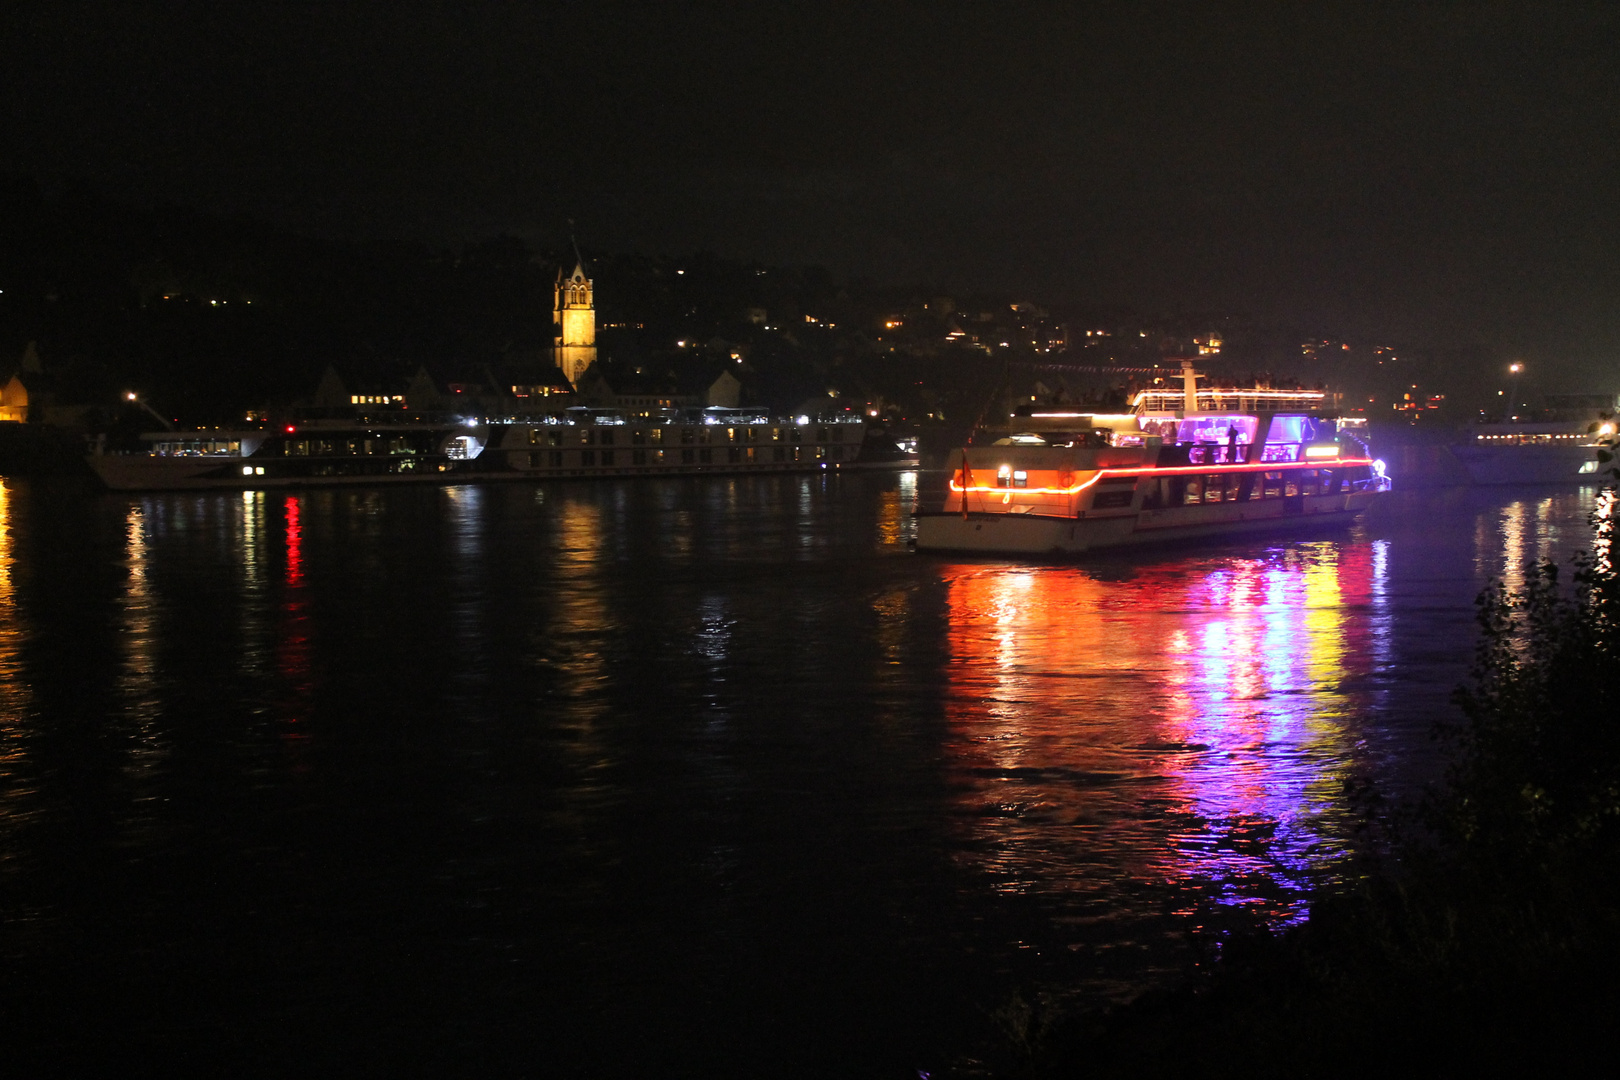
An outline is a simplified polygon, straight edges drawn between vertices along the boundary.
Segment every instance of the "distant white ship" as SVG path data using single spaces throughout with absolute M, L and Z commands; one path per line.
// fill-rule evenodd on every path
M 1597 452 L 1602 448 L 1599 439 L 1613 436 L 1617 401 L 1614 395 L 1548 395 L 1547 404 L 1551 419 L 1520 423 L 1486 423 L 1473 426 L 1466 442 L 1453 447 L 1454 456 L 1462 463 L 1474 484 L 1489 485 L 1541 483 L 1588 484 L 1599 482 Z
M 454 483 L 529 479 L 534 480 L 917 467 L 915 442 L 901 445 L 881 426 L 850 415 L 774 417 L 761 410 L 711 407 L 655 410 L 650 415 L 630 415 L 614 409 L 571 408 L 542 418 L 414 417 L 391 414 L 301 420 L 275 427 L 143 434 L 147 452 L 126 454 L 95 452 L 87 460 L 92 470 L 112 490 L 290 487 L 407 482 Z

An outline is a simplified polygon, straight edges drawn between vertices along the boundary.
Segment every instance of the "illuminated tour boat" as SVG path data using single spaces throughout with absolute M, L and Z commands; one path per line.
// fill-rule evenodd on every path
M 1133 412 L 1113 414 L 1080 412 L 1057 407 L 1021 406 L 1004 427 L 961 449 L 943 509 L 918 513 L 916 546 L 920 550 L 1032 555 L 1065 555 L 1153 543 L 1350 522 L 1390 487 L 1382 462 L 1373 459 L 1359 435 L 1364 421 L 1340 419 L 1322 410 L 1323 392 L 1303 390 L 1200 387 L 1191 363 L 1183 363 L 1181 390 L 1150 389 L 1136 395 Z

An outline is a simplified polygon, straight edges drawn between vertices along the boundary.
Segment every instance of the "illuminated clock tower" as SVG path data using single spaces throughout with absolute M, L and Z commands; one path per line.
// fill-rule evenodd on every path
M 597 354 L 595 339 L 595 316 L 592 280 L 586 277 L 581 259 L 571 274 L 565 276 L 560 269 L 555 287 L 554 316 L 556 331 L 554 354 L 556 366 L 576 389 L 584 372 L 594 364 Z

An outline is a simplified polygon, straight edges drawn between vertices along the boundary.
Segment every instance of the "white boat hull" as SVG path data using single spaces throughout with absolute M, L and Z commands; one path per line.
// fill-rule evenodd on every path
M 1582 467 L 1596 461 L 1596 447 L 1589 445 L 1566 445 L 1478 446 L 1456 447 L 1453 452 L 1467 471 L 1472 482 L 1477 485 L 1495 485 L 1541 483 L 1591 484 L 1600 482 L 1601 478 L 1595 471 L 1582 472 Z
M 1028 514 L 932 513 L 918 515 L 916 548 L 923 551 L 1050 556 L 1076 555 L 1094 551 L 1278 531 L 1312 529 L 1350 524 L 1382 493 L 1365 491 L 1306 497 L 1292 507 L 1282 500 L 1180 507 L 1074 518 Z

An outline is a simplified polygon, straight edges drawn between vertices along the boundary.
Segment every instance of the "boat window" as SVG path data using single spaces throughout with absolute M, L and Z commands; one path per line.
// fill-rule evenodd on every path
M 1264 472 L 1263 498 L 1280 498 L 1283 494 L 1282 472 Z
M 1175 422 L 1175 436 L 1176 442 L 1226 446 L 1232 439 L 1232 431 L 1236 431 L 1238 444 L 1248 444 L 1255 441 L 1259 422 L 1257 417 L 1245 415 L 1218 414 L 1210 416 L 1189 417 Z

